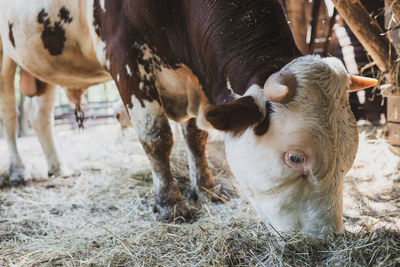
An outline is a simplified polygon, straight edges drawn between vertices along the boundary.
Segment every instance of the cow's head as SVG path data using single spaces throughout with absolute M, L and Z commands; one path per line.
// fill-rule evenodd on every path
M 216 128 L 227 132 L 226 141 L 226 155 L 232 171 L 265 224 L 270 225 L 278 231 L 298 230 L 308 233 L 320 233 L 330 230 L 339 232 L 342 228 L 342 188 L 343 178 L 353 164 L 358 144 L 358 133 L 355 119 L 349 107 L 348 94 L 351 88 L 360 89 L 376 84 L 376 80 L 349 76 L 341 62 L 335 58 L 321 58 L 317 56 L 306 56 L 295 59 L 284 67 L 281 71 L 269 77 L 263 88 L 257 85 L 252 85 L 244 96 L 228 104 L 208 106 L 205 115 L 207 120 Z

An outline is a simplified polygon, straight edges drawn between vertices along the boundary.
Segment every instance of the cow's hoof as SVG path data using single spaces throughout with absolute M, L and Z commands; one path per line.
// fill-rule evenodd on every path
M 156 200 L 152 210 L 157 213 L 158 211 L 157 220 L 164 222 L 169 222 L 178 223 L 189 222 L 191 219 L 191 212 L 187 207 L 184 201 L 181 193 L 176 183 L 173 182 L 162 188 L 160 191 L 156 193 L 155 200 Z
M 8 176 L 0 174 L 0 188 L 3 188 L 8 186 L 9 185 L 9 181 Z
M 190 210 L 186 207 L 185 203 L 182 200 L 182 203 L 178 203 L 173 205 L 169 205 L 163 206 L 155 204 L 153 207 L 153 211 L 158 213 L 157 218 L 157 220 L 163 222 L 168 223 L 172 222 L 173 223 L 182 223 L 189 222 L 192 218 Z
M 59 177 L 60 178 L 66 178 L 74 176 L 80 176 L 80 172 L 78 171 L 72 171 L 71 169 L 64 167 L 62 168 L 54 169 L 50 169 L 48 172 L 48 177 L 51 178 L 55 178 Z
M 17 168 L 19 169 L 13 169 L 10 174 L 9 179 L 9 185 L 12 187 L 21 186 L 25 185 L 25 173 L 24 169 Z

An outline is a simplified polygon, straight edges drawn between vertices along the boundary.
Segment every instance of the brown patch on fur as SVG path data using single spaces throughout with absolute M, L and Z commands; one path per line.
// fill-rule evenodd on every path
M 49 17 L 47 12 L 43 9 L 39 12 L 37 20 L 39 24 L 42 24 L 44 28 L 41 36 L 44 47 L 48 50 L 50 54 L 54 56 L 62 54 L 66 40 L 66 35 L 65 30 L 62 25 L 64 23 L 71 23 L 72 19 L 70 16 L 70 12 L 63 6 L 60 10 L 58 15 L 59 19 L 54 22 L 54 26 L 51 25 L 51 21 Z
M 46 18 L 48 15 L 48 13 L 44 10 L 46 9 L 43 9 L 39 12 L 37 20 L 39 24 L 44 24 L 46 20 Z
M 213 179 L 210 173 L 205 155 L 208 133 L 199 129 L 196 124 L 196 120 L 193 118 L 186 122 L 182 125 L 182 129 L 184 136 L 189 152 L 192 156 L 191 158 L 190 155 L 188 161 L 192 160 L 194 161 L 192 165 L 195 166 L 195 170 L 191 170 L 190 177 L 192 185 L 196 189 L 200 191 L 202 186 L 210 190 L 213 186 Z
M 211 105 L 206 108 L 205 113 L 205 117 L 216 129 L 228 132 L 235 136 L 240 136 L 245 130 L 254 125 L 260 121 L 262 117 L 262 115 L 258 107 L 255 102 L 253 97 L 249 96 L 245 96 L 247 97 L 242 97 L 232 102 L 227 104 Z
M 73 19 L 70 15 L 70 11 L 64 6 L 60 9 L 58 16 L 62 19 L 60 20 L 64 20 L 65 23 L 71 23 Z
M 13 29 L 13 23 L 9 21 L 8 23 L 9 29 L 9 39 L 14 48 L 16 47 L 15 42 L 14 35 L 13 37 L 13 32 L 12 27 Z

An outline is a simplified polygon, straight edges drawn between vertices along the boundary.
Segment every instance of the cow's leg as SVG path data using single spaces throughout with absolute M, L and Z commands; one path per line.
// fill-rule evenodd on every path
M 192 187 L 195 193 L 202 193 L 207 192 L 212 194 L 207 194 L 212 200 L 216 200 L 213 191 L 214 186 L 213 179 L 210 173 L 207 162 L 205 153 L 207 140 L 208 136 L 207 132 L 201 130 L 197 127 L 195 119 L 191 119 L 181 124 L 183 134 L 187 147 L 188 159 L 189 171 L 189 175 Z
M 124 104 L 127 108 L 133 124 L 143 148 L 146 153 L 151 165 L 155 198 L 154 211 L 158 212 L 158 219 L 162 221 L 172 221 L 176 222 L 185 221 L 189 219 L 191 215 L 189 210 L 186 206 L 181 193 L 171 174 L 170 163 L 170 156 L 173 144 L 173 136 L 164 110 L 159 100 L 159 98 L 155 73 L 160 66 L 154 66 L 162 61 L 150 49 L 147 45 L 140 45 L 137 43 L 124 42 L 130 46 L 125 47 L 121 41 L 126 37 L 131 35 L 133 32 L 125 32 L 121 38 L 114 38 L 108 42 L 107 51 L 118 51 L 118 53 L 110 53 L 110 71 L 115 81 Z
M 9 154 L 9 177 L 0 178 L 0 187 L 8 183 L 11 185 L 18 185 L 24 183 L 25 174 L 24 167 L 17 148 L 17 140 L 18 123 L 17 108 L 14 87 L 14 79 L 16 68 L 16 63 L 10 58 L 6 56 L 1 58 L 1 39 L 0 41 L 0 107 L 3 118 L 3 124 L 6 142 L 7 142 Z
M 66 168 L 61 158 L 56 145 L 54 135 L 54 105 L 56 97 L 56 86 L 54 85 L 46 84 L 43 95 L 26 98 L 25 106 L 25 110 L 29 121 L 34 129 L 42 148 L 46 158 L 48 166 L 48 176 L 56 176 L 67 177 L 70 173 Z
M 183 200 L 182 195 L 177 185 L 173 179 L 170 168 L 170 155 L 173 144 L 173 138 L 170 126 L 162 108 L 157 99 L 151 102 L 143 100 L 144 106 L 135 98 L 133 98 L 133 107 L 130 113 L 132 120 L 140 141 L 150 161 L 152 169 L 153 184 L 155 195 L 155 202 L 154 211 L 159 212 L 158 219 L 162 221 L 180 221 L 190 219 L 190 213 Z

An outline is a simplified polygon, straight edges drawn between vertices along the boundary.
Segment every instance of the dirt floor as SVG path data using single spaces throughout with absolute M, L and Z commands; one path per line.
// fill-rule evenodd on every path
M 153 196 L 150 170 L 148 161 L 133 130 L 128 130 L 123 136 L 117 124 L 91 128 L 84 131 L 57 131 L 57 139 L 66 162 L 77 175 L 66 179 L 59 178 L 47 179 L 47 167 L 37 139 L 33 137 L 19 138 L 19 146 L 29 177 L 26 187 L 0 189 L 0 266 L 211 266 L 265 266 L 276 265 L 295 266 L 333 265 L 342 266 L 358 266 L 374 265 L 389 266 L 400 265 L 400 170 L 399 157 L 390 152 L 389 146 L 381 139 L 369 138 L 365 132 L 360 135 L 359 153 L 352 169 L 347 175 L 344 190 L 344 220 L 345 232 L 318 238 L 290 234 L 279 236 L 268 232 L 240 191 L 232 177 L 225 160 L 221 136 L 212 136 L 208 148 L 208 158 L 213 175 L 225 184 L 225 188 L 236 189 L 236 193 L 227 203 L 216 204 L 205 201 L 198 203 L 189 202 L 196 215 L 194 223 L 177 225 L 157 222 L 152 211 Z M 172 167 L 175 177 L 183 184 L 182 188 L 187 199 L 187 167 L 185 147 L 178 135 L 172 159 Z M 0 175 L 7 170 L 8 156 L 4 139 L 0 139 Z

